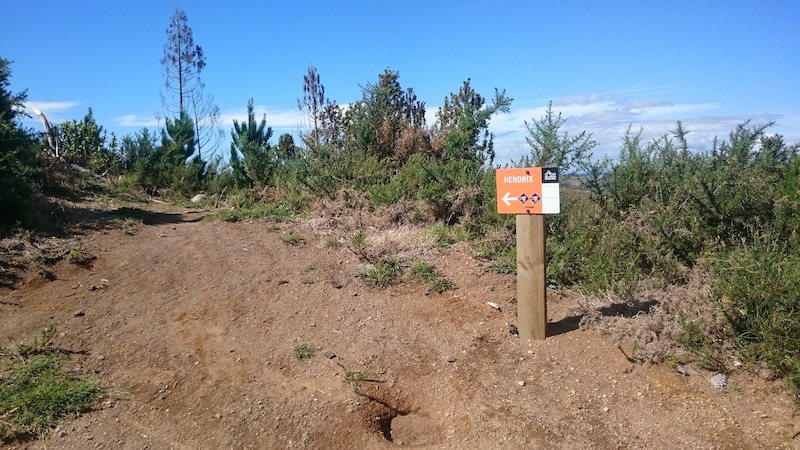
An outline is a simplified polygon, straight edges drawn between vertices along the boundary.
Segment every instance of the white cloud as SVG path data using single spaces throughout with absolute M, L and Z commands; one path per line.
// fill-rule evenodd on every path
M 301 127 L 303 119 L 301 112 L 297 110 L 281 110 L 269 107 L 255 105 L 254 112 L 257 121 L 260 122 L 261 118 L 266 114 L 267 126 L 271 127 L 275 130 L 295 130 Z M 156 127 L 163 124 L 163 117 L 159 118 L 156 113 L 147 115 L 129 114 L 117 117 L 114 121 L 117 126 L 128 127 Z M 232 128 L 234 119 L 241 123 L 247 121 L 247 113 L 246 108 L 238 108 L 225 110 L 220 113 L 220 125 L 226 134 Z
M 47 117 L 48 122 L 57 123 L 67 120 L 63 114 L 81 104 L 80 102 L 74 101 L 27 101 L 24 106 L 25 112 L 35 117 L 34 107 L 39 110 Z
M 290 130 L 301 128 L 303 121 L 303 116 L 302 112 L 296 109 L 292 110 L 280 110 L 273 108 L 262 106 L 254 105 L 254 113 L 256 121 L 260 122 L 262 118 L 266 115 L 266 122 L 268 127 L 272 127 L 273 129 Z M 247 112 L 246 108 L 224 110 L 220 115 L 221 124 L 224 129 L 232 128 L 234 118 L 240 123 L 247 121 Z
M 713 103 L 691 104 L 671 104 L 666 102 L 662 104 L 646 105 L 633 107 L 630 109 L 631 113 L 643 116 L 654 117 L 668 116 L 675 117 L 698 111 L 703 111 L 716 109 L 719 105 Z
M 133 114 L 129 114 L 118 117 L 114 120 L 115 124 L 120 126 L 131 127 L 150 127 L 159 125 L 159 121 L 154 115 L 146 116 L 142 116 Z
M 777 124 L 769 130 L 783 135 L 787 143 L 800 142 L 800 113 L 788 115 L 770 114 L 719 114 L 723 106 L 716 103 L 676 103 L 661 99 L 635 99 L 618 95 L 634 93 L 659 91 L 667 88 L 642 86 L 626 89 L 606 94 L 600 93 L 583 94 L 564 98 L 553 99 L 553 111 L 566 120 L 561 130 L 573 136 L 585 131 L 592 134 L 592 138 L 600 144 L 593 153 L 598 157 L 607 156 L 614 158 L 618 155 L 624 134 L 630 125 L 635 133 L 641 128 L 643 141 L 647 142 L 660 137 L 674 129 L 677 121 L 681 121 L 685 129 L 689 130 L 687 140 L 691 149 L 700 152 L 710 150 L 715 136 L 720 140 L 728 140 L 728 134 L 738 125 L 749 119 L 753 125 L 760 125 L 773 121 Z M 501 164 L 517 158 L 529 151 L 525 142 L 526 131 L 523 123 L 541 119 L 546 113 L 547 105 L 544 101 L 541 106 L 512 109 L 510 113 L 493 116 L 490 127 L 495 136 L 496 161 Z

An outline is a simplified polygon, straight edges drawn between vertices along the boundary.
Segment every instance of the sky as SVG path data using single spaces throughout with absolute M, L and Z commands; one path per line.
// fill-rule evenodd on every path
M 543 1 L 520 0 L 400 1 L 239 1 L 231 4 L 215 1 L 38 0 L 8 2 L 2 6 L 4 22 L 0 35 L 0 57 L 12 61 L 11 92 L 28 91 L 27 108 L 39 107 L 52 123 L 82 119 L 90 107 L 98 124 L 121 137 L 148 127 L 156 131 L 163 112 L 161 97 L 165 83 L 161 63 L 169 20 L 177 7 L 185 11 L 196 43 L 203 48 L 207 64 L 200 75 L 221 113 L 224 137 L 217 152 L 228 155 L 233 120 L 245 121 L 247 101 L 253 97 L 257 119 L 264 115 L 274 131 L 273 144 L 281 133 L 297 133 L 303 129 L 303 118 L 297 104 L 309 65 L 316 67 L 327 97 L 342 105 L 362 99 L 362 86 L 375 82 L 386 69 L 397 71 L 402 88 L 412 88 L 420 101 L 425 101 L 429 126 L 433 124 L 437 108 L 469 78 L 475 91 L 490 100 L 497 87 L 513 99 L 510 112 L 492 117 L 489 130 L 495 134 L 496 163 L 509 163 L 528 153 L 525 124 L 542 118 L 549 102 L 565 121 L 562 130 L 573 136 L 585 131 L 598 143 L 594 157 L 617 157 L 626 129 L 642 130 L 645 140 L 656 139 L 682 122 L 692 151 L 708 151 L 715 136 L 724 141 L 736 126 L 749 119 L 753 125 L 775 122 L 767 131 L 783 135 L 787 143 L 800 142 L 800 0 Z M 33 113 L 23 124 L 41 131 L 42 125 Z

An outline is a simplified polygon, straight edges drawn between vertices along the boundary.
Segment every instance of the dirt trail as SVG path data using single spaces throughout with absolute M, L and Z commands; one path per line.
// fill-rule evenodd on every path
M 60 326 L 56 346 L 73 352 L 74 371 L 99 379 L 113 394 L 98 410 L 82 416 L 42 441 L 13 444 L 11 448 L 195 449 L 200 448 L 323 448 L 378 449 L 397 447 L 495 449 L 559 448 L 722 449 L 800 448 L 800 417 L 778 385 L 742 374 L 731 375 L 728 387 L 716 390 L 708 381 L 709 374 L 693 368 L 686 378 L 668 367 L 632 364 L 618 348 L 591 331 L 579 330 L 574 302 L 554 292 L 549 293 L 550 335 L 544 342 L 525 342 L 510 334 L 508 324 L 514 324 L 514 277 L 485 273 L 483 263 L 455 251 L 424 256 L 458 287 L 442 294 L 428 294 L 424 284 L 406 283 L 386 289 L 368 288 L 354 275 L 361 266 L 356 256 L 346 251 L 324 249 L 313 236 L 305 235 L 305 244 L 292 246 L 280 240 L 283 233 L 297 224 L 280 224 L 277 231 L 260 222 L 236 223 L 200 221 L 197 211 L 156 212 L 129 235 L 112 226 L 86 232 L 81 238 L 84 248 L 97 257 L 90 269 L 62 262 L 52 269 L 58 278 L 47 283 L 32 273 L 17 289 L 0 291 L 0 331 L 8 342 L 32 336 L 55 318 Z M 317 348 L 315 357 L 300 361 L 292 350 L 304 342 Z M 345 382 L 346 372 L 368 375 L 357 391 Z M 501 305 L 501 312 L 488 306 L 487 300 Z

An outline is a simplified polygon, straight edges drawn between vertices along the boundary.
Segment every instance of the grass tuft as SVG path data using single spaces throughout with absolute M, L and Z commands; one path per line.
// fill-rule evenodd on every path
M 43 438 L 48 430 L 52 429 L 69 414 L 90 410 L 93 404 L 105 394 L 97 381 L 87 381 L 78 379 L 60 367 L 67 358 L 64 354 L 45 350 L 56 331 L 55 323 L 51 323 L 31 344 L 17 344 L 16 352 L 10 351 L 0 352 L 0 356 L 7 360 L 8 368 L 0 379 L 0 440 L 6 442 L 33 437 Z
M 380 261 L 372 267 L 357 274 L 367 285 L 375 287 L 387 287 L 396 284 L 401 280 L 403 271 L 400 258 L 387 258 Z
M 306 343 L 302 343 L 295 346 L 293 350 L 293 354 L 296 359 L 302 360 L 306 359 L 310 359 L 314 357 L 316 353 L 314 347 L 311 345 Z

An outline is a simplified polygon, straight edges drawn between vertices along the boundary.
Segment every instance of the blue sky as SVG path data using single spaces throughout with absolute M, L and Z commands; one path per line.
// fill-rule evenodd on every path
M 399 71 L 402 88 L 412 87 L 420 100 L 426 101 L 430 125 L 444 99 L 469 77 L 475 90 L 490 99 L 497 87 L 514 99 L 510 113 L 494 116 L 490 128 L 494 132 L 499 163 L 527 154 L 524 122 L 541 118 L 549 101 L 567 119 L 564 128 L 572 134 L 587 130 L 601 145 L 594 154 L 616 156 L 626 127 L 642 128 L 648 140 L 673 128 L 679 119 L 689 131 L 689 145 L 696 151 L 707 150 L 714 135 L 724 139 L 735 126 L 750 118 L 755 125 L 775 121 L 769 132 L 782 134 L 787 142 L 800 142 L 800 0 L 548 1 L 463 0 L 459 1 L 242 1 L 226 5 L 216 1 L 41 1 L 13 1 L 3 6 L 4 25 L 0 37 L 0 56 L 12 61 L 11 92 L 27 89 L 29 104 L 39 107 L 53 123 L 82 118 L 91 106 L 97 122 L 120 137 L 146 127 L 156 128 L 156 114 L 163 114 L 159 92 L 164 90 L 161 60 L 168 22 L 176 6 L 185 10 L 197 44 L 203 47 L 208 65 L 200 75 L 222 112 L 224 136 L 219 152 L 227 155 L 233 119 L 245 119 L 246 104 L 252 96 L 259 119 L 264 112 L 275 133 L 297 132 L 303 122 L 296 100 L 301 97 L 303 76 L 311 64 L 317 68 L 328 97 L 342 105 L 361 98 L 361 86 L 375 82 L 386 68 Z M 24 124 L 39 130 L 41 125 L 35 117 Z

